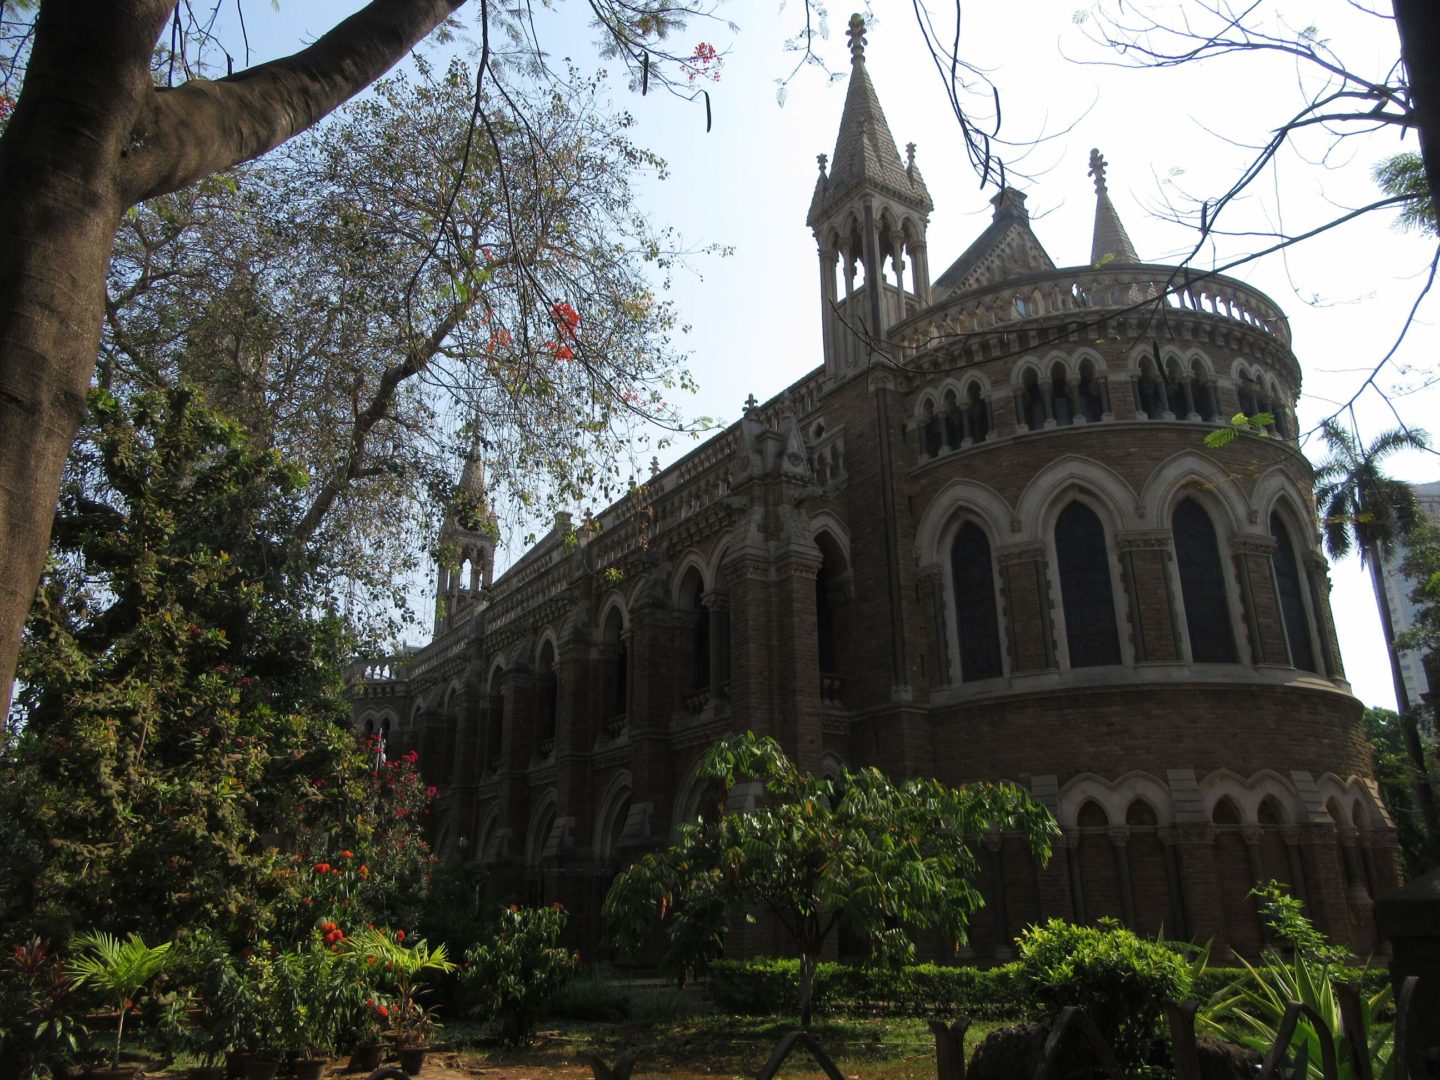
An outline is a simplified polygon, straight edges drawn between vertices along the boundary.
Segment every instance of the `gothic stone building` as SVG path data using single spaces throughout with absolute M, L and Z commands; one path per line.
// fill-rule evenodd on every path
M 1041 917 L 1115 917 L 1143 932 L 1214 941 L 1219 952 L 1254 953 L 1262 935 L 1246 891 L 1259 879 L 1289 881 L 1330 936 L 1372 950 L 1371 898 L 1397 884 L 1394 838 L 1338 653 L 1306 462 L 1297 451 L 1293 409 L 1302 378 L 1285 317 L 1271 300 L 1237 280 L 1140 261 L 1106 192 L 1103 159 L 1090 155 L 1098 203 L 1090 263 L 1059 269 L 1032 230 L 1020 191 L 996 195 L 992 223 L 936 277 L 925 238 L 932 202 L 910 147 L 901 159 L 864 63 L 863 26 L 855 26 L 851 78 L 833 158 L 822 159 L 807 222 L 818 242 L 823 364 L 664 471 L 577 535 L 567 518 L 493 582 L 493 541 L 452 517 L 443 537 L 465 568 L 441 567 L 434 640 L 405 657 L 367 666 L 355 686 L 355 718 L 364 729 L 387 731 L 392 751 L 414 747 L 439 796 L 436 841 L 443 859 L 480 861 L 496 889 L 571 907 L 578 942 L 598 942 L 600 898 L 617 869 L 698 814 L 706 793 L 694 772 L 700 753 L 723 732 L 746 729 L 773 735 L 806 770 L 875 764 L 894 777 L 1015 781 L 1052 810 L 1065 836 L 1043 868 L 1015 836 L 992 834 L 981 851 L 987 907 L 971 927 L 976 959 L 1008 956 L 1017 931 Z M 1202 437 L 1236 412 L 1273 414 L 1271 434 L 1207 451 Z M 471 463 L 462 484 L 483 498 L 480 467 Z

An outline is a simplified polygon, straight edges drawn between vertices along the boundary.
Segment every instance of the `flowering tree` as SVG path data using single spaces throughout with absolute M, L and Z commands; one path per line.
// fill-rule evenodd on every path
M 757 809 L 683 827 L 678 843 L 665 851 L 648 855 L 617 878 L 605 902 L 605 913 L 620 944 L 643 942 L 672 910 L 707 913 L 716 909 L 762 909 L 777 920 L 800 953 L 800 1005 L 802 1025 L 810 1022 L 813 981 L 822 948 L 842 917 L 886 956 L 913 955 L 910 928 L 936 928 L 957 947 L 964 943 L 969 918 L 984 902 L 974 883 L 979 868 L 973 848 L 988 830 L 1020 829 L 1036 853 L 1046 859 L 1058 829 L 1049 813 L 1014 785 L 977 784 L 955 789 L 932 779 L 912 779 L 897 787 L 876 769 L 842 770 L 833 780 L 800 772 L 775 742 L 747 732 L 718 742 L 704 757 L 698 775 L 718 779 L 727 789 L 745 777 L 761 781 L 769 798 Z M 668 932 L 693 935 L 695 926 L 685 919 L 669 921 Z

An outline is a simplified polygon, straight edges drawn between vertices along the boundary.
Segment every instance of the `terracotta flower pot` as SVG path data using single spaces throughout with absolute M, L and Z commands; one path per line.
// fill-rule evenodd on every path
M 412 1076 L 418 1075 L 422 1071 L 425 1058 L 429 1047 L 423 1046 L 400 1046 L 397 1050 L 401 1069 Z
M 250 1051 L 231 1050 L 227 1052 L 225 1070 L 226 1080 L 244 1080 L 249 1063 L 256 1056 Z
M 301 1058 L 291 1062 L 296 1080 L 321 1080 L 328 1059 L 322 1058 Z
M 347 1068 L 347 1072 L 362 1072 L 369 1073 L 379 1068 L 382 1056 L 382 1044 L 375 1042 L 355 1046 Z
M 281 1063 L 278 1058 L 268 1058 L 252 1057 L 246 1066 L 245 1080 L 274 1080 L 278 1072 Z

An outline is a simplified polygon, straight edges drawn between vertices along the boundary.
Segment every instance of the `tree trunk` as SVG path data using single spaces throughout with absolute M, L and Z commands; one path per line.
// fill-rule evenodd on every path
M 809 1028 L 812 1020 L 814 979 L 818 963 L 818 956 L 807 952 L 801 955 L 799 963 L 799 997 L 800 1021 L 802 1028 Z
M 1393 7 L 1410 97 L 1415 116 L 1419 147 L 1433 206 L 1440 206 L 1440 136 L 1440 5 L 1433 0 L 1393 0 Z
M 1440 837 L 1440 819 L 1418 728 L 1417 711 L 1409 703 L 1401 670 L 1388 595 L 1380 554 L 1375 545 L 1370 545 L 1367 554 L 1390 665 L 1402 738 L 1410 765 L 1417 801 L 1427 836 L 1432 843 Z
M 85 413 L 85 395 L 98 355 L 107 267 L 121 215 L 139 200 L 179 188 L 267 151 L 306 128 L 379 77 L 464 0 L 375 0 L 298 54 L 213 81 L 197 79 L 173 90 L 151 86 L 150 63 L 156 40 L 173 15 L 177 0 L 46 0 L 39 7 L 25 83 L 0 143 L 0 479 L 0 732 L 8 715 L 21 636 L 46 554 L 65 459 Z

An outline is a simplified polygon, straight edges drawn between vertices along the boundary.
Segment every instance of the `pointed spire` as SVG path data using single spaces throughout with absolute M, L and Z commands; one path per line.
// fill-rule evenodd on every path
M 866 35 L 864 18 L 857 13 L 851 17 L 848 33 L 852 58 L 852 69 L 835 149 L 829 160 L 829 174 L 818 179 L 807 222 L 813 228 L 826 211 L 858 187 L 867 185 L 886 192 L 928 213 L 934 206 L 917 168 L 903 161 L 887 122 L 865 62 Z
M 481 455 L 483 440 L 481 425 L 477 423 L 472 430 L 471 441 L 458 486 L 461 492 L 479 497 L 483 502 L 487 495 L 483 463 Z
M 1098 149 L 1091 149 L 1089 161 L 1089 173 L 1094 179 L 1097 199 L 1091 258 L 1091 265 L 1096 267 L 1110 263 L 1134 264 L 1140 261 L 1108 193 L 1106 178 L 1107 163 Z

